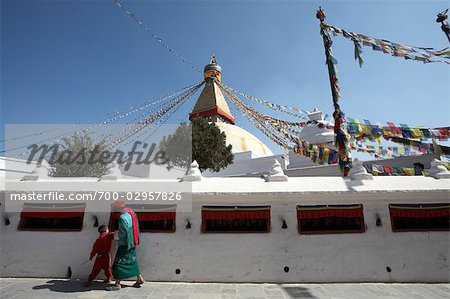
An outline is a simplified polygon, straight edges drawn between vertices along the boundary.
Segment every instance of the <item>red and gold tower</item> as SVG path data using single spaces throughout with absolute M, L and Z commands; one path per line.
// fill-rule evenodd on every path
M 192 120 L 198 117 L 202 117 L 212 122 L 221 122 L 231 124 L 235 124 L 235 120 L 231 113 L 228 105 L 221 90 L 219 88 L 216 81 L 221 82 L 221 67 L 217 64 L 214 56 L 212 56 L 209 64 L 204 67 L 204 75 L 205 85 L 193 109 L 192 113 L 190 113 L 189 119 Z

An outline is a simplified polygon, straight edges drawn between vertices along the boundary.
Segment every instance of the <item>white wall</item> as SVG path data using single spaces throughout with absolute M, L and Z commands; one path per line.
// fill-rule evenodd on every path
M 9 179 L 17 178 L 21 178 L 26 175 L 28 175 L 36 168 L 36 163 L 32 162 L 29 164 L 26 163 L 26 160 L 14 158 L 6 157 L 0 157 L 0 177 L 5 177 Z M 0 189 L 1 191 L 5 189 Z
M 286 169 L 287 161 L 283 157 L 283 155 L 272 155 L 274 156 L 269 156 L 250 159 L 245 160 L 245 159 L 235 161 L 234 163 L 219 171 L 220 172 L 205 171 L 201 174 L 206 177 L 214 177 L 237 176 L 251 174 L 255 174 L 266 173 L 271 170 L 275 160 L 279 162 L 282 168 L 282 169 Z
M 377 193 L 347 193 L 297 194 L 196 195 L 192 213 L 178 213 L 176 233 L 141 233 L 142 244 L 138 248 L 138 258 L 142 272 L 147 280 L 162 281 L 210 281 L 233 282 L 359 282 L 372 281 L 395 282 L 449 282 L 449 232 L 419 232 L 395 233 L 391 231 L 388 203 L 409 203 L 448 202 L 448 192 L 428 192 Z M 12 223 L 8 226 L 4 225 L 3 201 L 0 228 L 1 237 L 0 249 L 1 277 L 65 277 L 69 265 L 74 277 L 85 278 L 89 273 L 93 264 L 80 265 L 86 260 L 97 235 L 92 214 L 86 212 L 83 230 L 79 232 L 31 232 L 17 231 L 20 214 L 6 214 Z M 313 235 L 300 235 L 297 231 L 296 204 L 346 204 L 364 203 L 364 215 L 367 228 L 365 233 L 357 234 Z M 271 204 L 272 231 L 266 234 L 200 234 L 201 217 L 200 206 L 213 204 L 254 205 Z M 108 223 L 109 214 L 97 214 L 100 223 Z M 382 227 L 375 226 L 377 213 L 382 218 Z M 191 220 L 192 229 L 185 229 L 186 218 Z M 286 220 L 289 229 L 281 229 L 282 219 Z M 289 274 L 284 272 L 285 265 L 290 268 Z M 175 269 L 181 269 L 181 274 L 175 275 Z M 393 270 L 390 274 L 386 270 L 387 265 Z

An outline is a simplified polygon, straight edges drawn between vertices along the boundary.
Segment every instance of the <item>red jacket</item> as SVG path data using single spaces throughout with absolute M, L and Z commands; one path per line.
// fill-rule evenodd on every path
M 91 259 L 97 254 L 103 254 L 109 252 L 111 248 L 112 242 L 114 238 L 114 233 L 102 233 L 95 242 L 93 246 L 93 248 L 90 254 L 90 259 Z

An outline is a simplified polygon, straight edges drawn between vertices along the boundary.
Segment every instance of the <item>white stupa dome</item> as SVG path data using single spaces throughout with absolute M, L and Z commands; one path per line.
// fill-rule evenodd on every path
M 251 151 L 254 158 L 260 157 L 272 156 L 273 152 L 261 141 L 255 136 L 246 130 L 242 128 L 235 125 L 230 124 L 221 122 L 215 122 L 215 124 L 220 130 L 226 134 L 226 139 L 227 145 L 230 144 L 232 145 L 232 150 L 233 154 L 242 152 Z

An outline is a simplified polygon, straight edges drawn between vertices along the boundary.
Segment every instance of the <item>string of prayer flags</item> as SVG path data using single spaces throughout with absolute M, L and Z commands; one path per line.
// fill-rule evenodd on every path
M 361 68 L 363 64 L 363 60 L 361 56 L 362 52 L 362 48 L 360 44 L 358 42 L 354 41 L 354 54 L 355 60 L 357 60 L 359 64 L 359 65 Z
M 136 105 L 126 108 L 120 110 L 112 113 L 110 113 L 105 116 L 95 118 L 83 123 L 94 123 L 96 124 L 83 130 L 88 132 L 102 125 L 111 123 L 115 121 L 123 119 L 137 112 L 145 109 L 162 102 L 166 101 L 172 97 L 189 89 L 197 85 L 198 83 L 185 88 L 181 90 L 166 96 L 164 96 L 154 99 L 145 101 L 140 105 Z M 59 127 L 54 129 L 45 131 L 28 134 L 21 136 L 17 136 L 6 139 L 1 139 L 0 142 L 9 142 L 28 138 L 47 134 L 53 132 L 58 132 L 61 128 Z M 82 124 L 80 121 L 79 123 L 75 123 L 75 125 Z M 6 149 L 0 152 L 1 153 L 6 152 Z
M 286 141 L 272 132 L 262 120 L 264 117 L 259 113 L 241 101 L 234 95 L 230 91 L 226 89 L 219 83 L 219 86 L 224 93 L 242 114 L 257 128 L 261 131 L 269 138 L 278 145 L 286 150 L 291 150 Z
M 158 128 L 174 115 L 180 108 L 182 105 L 181 103 L 162 117 L 157 120 L 156 125 L 149 130 L 141 130 L 140 134 L 135 135 L 126 142 L 121 144 L 118 148 L 127 148 L 128 145 L 136 141 L 136 140 L 140 140 L 144 142 L 148 140 L 148 138 L 154 134 Z M 196 92 L 194 92 L 187 96 L 185 100 L 194 94 Z M 145 137 L 144 139 L 144 135 L 148 135 Z
M 266 115 L 264 120 L 272 125 L 278 125 L 288 127 L 286 126 L 300 127 L 304 127 L 311 124 L 315 124 L 320 127 L 325 127 L 329 129 L 333 129 L 335 127 L 332 125 L 326 125 L 315 120 L 311 120 L 303 122 L 292 122 L 279 119 L 271 117 Z
M 119 120 L 124 120 L 137 112 L 144 111 L 141 115 L 131 121 L 127 120 L 127 123 L 132 123 L 136 122 L 156 109 L 159 111 L 161 107 L 171 102 L 176 101 L 178 96 L 188 93 L 193 90 L 197 90 L 204 82 L 199 82 L 167 95 L 152 99 L 147 100 L 139 104 L 124 108 L 91 120 L 84 123 L 93 123 L 88 127 L 82 129 L 84 130 L 77 129 L 61 132 L 62 127 L 42 132 L 38 132 L 31 134 L 9 138 L 0 141 L 1 142 L 21 140 L 27 138 L 48 134 L 52 132 L 54 133 L 58 131 L 58 135 L 36 141 L 35 143 L 40 144 L 50 142 L 49 146 L 57 143 L 64 137 L 69 137 L 75 134 L 87 133 L 92 132 L 102 126 Z M 23 150 L 15 155 L 15 157 L 20 158 L 30 152 L 29 144 L 26 144 L 15 147 L 1 150 L 0 153 L 10 152 L 14 152 L 18 150 Z M 93 140 L 98 140 L 106 135 L 105 140 L 112 137 L 111 130 L 102 135 L 96 136 Z M 83 124 L 82 121 L 74 125 Z
M 235 95 L 228 90 L 223 88 L 224 93 L 242 114 L 248 118 L 252 124 L 253 124 L 275 143 L 281 147 L 288 151 L 292 151 L 300 155 L 306 156 L 316 163 L 336 164 L 338 160 L 338 153 L 335 149 L 327 148 L 327 144 L 310 144 L 303 140 L 301 140 L 286 130 L 281 126 L 274 126 L 266 120 L 271 118 L 261 114 L 243 102 Z
M 193 69 L 201 74 L 203 73 L 199 68 L 185 58 L 180 54 L 173 48 L 168 45 L 161 37 L 157 35 L 146 25 L 133 13 L 117 0 L 112 0 L 117 6 L 129 16 L 143 29 L 148 33 L 163 47 L 169 52 L 175 56 L 184 63 L 188 65 Z
M 182 89 L 167 95 L 162 96 L 154 99 L 147 100 L 140 104 L 131 106 L 132 107 L 125 108 L 114 113 L 103 121 L 102 124 L 107 124 L 127 117 L 137 112 L 142 111 L 147 108 L 151 107 L 162 102 L 164 102 L 181 94 L 187 92 L 202 83 L 201 82 L 185 87 Z
M 430 153 L 434 152 L 432 147 L 420 147 L 413 145 L 404 144 L 404 147 L 394 146 L 373 145 L 365 144 L 360 144 L 353 140 L 350 144 L 350 148 L 358 152 L 362 152 L 367 153 L 377 158 L 391 158 L 401 156 L 408 156 L 412 154 L 421 154 Z
M 388 139 L 387 140 L 410 147 L 417 149 L 419 152 L 426 153 L 435 152 L 439 151 L 443 154 L 445 155 L 449 155 L 450 153 L 450 147 L 445 146 L 431 143 L 424 143 L 420 141 L 413 140 L 402 138 L 397 137 L 393 137 Z
M 228 91 L 236 93 L 247 99 L 257 102 L 266 106 L 272 109 L 273 110 L 282 112 L 298 118 L 304 119 L 308 119 L 307 118 L 305 114 L 309 113 L 305 110 L 304 110 L 294 107 L 286 105 L 282 105 L 278 104 L 265 100 L 260 99 L 256 97 L 248 95 L 244 93 L 226 85 L 221 82 L 220 83 L 223 88 L 227 89 Z
M 352 166 L 349 149 L 350 136 L 347 132 L 345 124 L 345 116 L 338 103 L 341 96 L 340 93 L 340 89 L 339 80 L 337 76 L 336 60 L 333 54 L 331 46 L 332 45 L 332 41 L 329 30 L 327 30 L 326 25 L 324 21 L 326 16 L 323 10 L 320 7 L 315 16 L 320 20 L 320 32 L 323 38 L 326 60 L 326 64 L 328 69 L 331 87 L 334 111 L 333 115 L 334 121 L 335 144 L 338 150 L 338 164 L 343 176 L 347 175 L 349 170 Z
M 362 46 L 368 47 L 375 51 L 379 51 L 395 57 L 401 57 L 407 60 L 411 60 L 420 61 L 424 63 L 441 63 L 450 64 L 450 48 L 445 48 L 440 50 L 429 48 L 405 45 L 389 41 L 384 39 L 380 39 L 344 30 L 338 27 L 329 25 L 324 23 L 323 26 L 325 31 L 331 32 L 335 36 L 342 36 L 354 42 L 354 56 L 361 68 L 363 61 L 361 56 L 362 52 Z
M 374 164 L 363 164 L 363 165 L 367 171 L 369 173 L 375 176 L 424 176 L 428 175 L 429 171 L 424 170 L 420 168 L 398 167 L 394 167 L 382 165 Z
M 370 140 L 376 139 L 382 136 L 386 139 L 396 137 L 400 138 L 419 139 L 430 139 L 432 138 L 440 140 L 448 140 L 450 133 L 450 127 L 427 128 L 419 127 L 412 127 L 405 124 L 401 124 L 398 126 L 391 122 L 387 122 L 387 126 L 381 126 L 381 124 L 372 125 L 368 120 L 364 120 L 364 123 L 360 123 L 358 119 L 347 118 L 347 129 L 350 135 L 356 139 L 364 139 L 366 138 Z
M 140 131 L 147 126 L 163 116 L 172 109 L 179 104 L 192 96 L 206 81 L 202 81 L 202 82 L 198 84 L 190 90 L 186 92 L 179 97 L 174 101 L 170 103 L 166 106 L 160 109 L 154 113 L 141 120 L 132 126 L 128 126 L 122 130 L 119 134 L 123 135 L 112 142 L 110 144 L 114 146 L 119 144 L 123 142 Z

